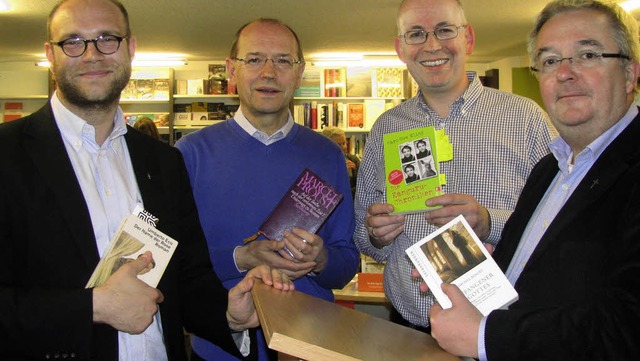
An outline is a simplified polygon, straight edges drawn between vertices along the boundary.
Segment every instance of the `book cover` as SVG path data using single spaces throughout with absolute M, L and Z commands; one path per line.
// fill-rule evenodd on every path
M 346 92 L 345 70 L 341 68 L 331 68 L 327 69 L 324 69 L 324 75 L 325 97 L 343 97 Z
M 364 129 L 364 103 L 347 103 L 347 109 L 348 127 L 353 128 Z
M 507 307 L 518 299 L 517 293 L 464 218 L 460 215 L 436 231 L 407 249 L 406 252 L 441 306 L 446 309 L 451 307 L 451 302 L 441 289 L 442 282 L 454 284 L 459 287 L 470 302 L 485 316 L 494 310 Z
M 346 97 L 372 97 L 372 71 L 370 67 L 365 67 L 351 66 L 346 68 Z
M 307 66 L 302 76 L 300 87 L 294 91 L 294 97 L 319 97 L 323 95 L 322 91 L 323 70 L 319 68 L 312 66 Z
M 436 138 L 436 132 L 434 127 L 420 128 L 385 134 L 383 139 L 387 202 L 394 206 L 394 214 L 411 213 L 418 213 L 427 211 L 439 207 L 426 207 L 425 200 L 443 194 L 442 189 L 443 179 L 440 175 L 439 168 L 438 148 Z
M 141 100 L 149 100 L 153 99 L 154 95 L 154 79 L 136 79 L 137 97 L 136 99 Z M 167 98 L 168 100 L 168 95 Z
M 364 99 L 365 115 L 365 129 L 370 130 L 373 125 L 380 115 L 385 112 L 386 103 L 384 99 Z
M 226 65 L 224 64 L 209 64 L 208 87 L 206 94 L 228 94 L 228 85 Z
M 188 79 L 187 82 L 187 95 L 200 95 L 204 94 L 205 84 L 207 81 L 204 79 Z
M 139 214 L 131 214 L 123 219 L 118 230 L 109 244 L 87 284 L 86 289 L 100 286 L 122 265 L 135 259 L 147 251 L 151 251 L 154 263 L 150 269 L 143 270 L 137 277 L 152 287 L 156 288 L 177 246 L 178 242 L 157 229 L 153 225 L 148 223 L 149 214 L 143 211 Z
M 285 231 L 289 231 L 293 228 L 300 228 L 312 233 L 316 232 L 343 199 L 343 195 L 321 178 L 310 170 L 305 168 L 301 174 L 287 191 L 263 223 L 259 228 L 259 233 L 272 240 L 282 240 Z
M 373 95 L 376 97 L 391 98 L 389 97 L 402 98 L 405 96 L 405 87 L 407 74 L 406 69 L 390 67 L 392 68 L 376 68 L 373 80 L 373 89 L 374 87 Z
M 169 100 L 169 79 L 154 79 L 153 82 L 153 99 L 158 100 Z

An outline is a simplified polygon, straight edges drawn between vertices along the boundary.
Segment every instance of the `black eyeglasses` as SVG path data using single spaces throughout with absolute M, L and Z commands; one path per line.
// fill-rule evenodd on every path
M 448 25 L 444 26 L 438 27 L 432 31 L 428 31 L 421 29 L 410 30 L 397 37 L 403 38 L 408 45 L 413 45 L 422 44 L 426 42 L 429 34 L 433 34 L 436 39 L 441 40 L 447 40 L 452 39 L 458 36 L 458 30 L 467 26 L 468 25 L 462 25 L 458 26 L 454 25 Z
M 620 53 L 602 53 L 589 50 L 582 51 L 579 51 L 571 57 L 562 57 L 558 55 L 554 55 L 542 56 L 535 60 L 535 66 L 529 67 L 533 71 L 542 74 L 548 74 L 556 72 L 559 68 L 562 62 L 566 60 L 571 64 L 579 69 L 596 67 L 602 64 L 604 58 L 619 58 L 629 60 L 631 59 L 628 55 Z
M 123 39 L 128 38 L 114 35 L 101 35 L 94 39 L 85 39 L 77 37 L 63 40 L 59 42 L 55 42 L 51 41 L 52 44 L 60 46 L 65 54 L 70 57 L 80 57 L 86 52 L 88 43 L 93 43 L 96 48 L 101 54 L 108 55 L 113 54 L 117 52 Z
M 245 67 L 251 70 L 257 70 L 262 69 L 266 62 L 270 60 L 277 70 L 288 70 L 292 69 L 295 64 L 300 64 L 303 62 L 300 60 L 295 60 L 292 58 L 287 56 L 274 58 L 269 58 L 262 56 L 251 56 L 253 57 L 241 58 L 233 58 L 233 60 L 243 62 L 245 65 Z

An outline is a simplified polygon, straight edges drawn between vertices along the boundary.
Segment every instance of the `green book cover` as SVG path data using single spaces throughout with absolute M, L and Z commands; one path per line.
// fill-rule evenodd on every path
M 394 214 L 425 212 L 440 207 L 426 207 L 425 200 L 443 194 L 442 189 L 444 177 L 439 171 L 439 164 L 437 139 L 437 132 L 433 126 L 385 134 L 383 138 L 387 197 L 387 202 L 394 206 Z

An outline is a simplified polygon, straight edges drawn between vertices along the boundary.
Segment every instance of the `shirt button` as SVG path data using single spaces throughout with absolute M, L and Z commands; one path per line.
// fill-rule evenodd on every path
M 566 191 L 570 188 L 568 186 L 567 184 L 563 184 L 562 187 L 563 190 Z

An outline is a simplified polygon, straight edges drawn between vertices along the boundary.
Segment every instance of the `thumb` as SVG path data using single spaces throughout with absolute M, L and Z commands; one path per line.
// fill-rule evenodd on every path
M 452 305 L 460 304 L 459 303 L 464 300 L 468 302 L 465 295 L 462 292 L 458 287 L 458 286 L 452 284 L 446 283 L 442 283 L 441 288 L 442 290 L 451 301 Z
M 152 253 L 150 251 L 146 251 L 146 252 L 140 255 L 134 260 L 122 266 L 127 268 L 128 272 L 132 273 L 133 275 L 137 275 L 146 268 L 152 265 L 153 261 Z

